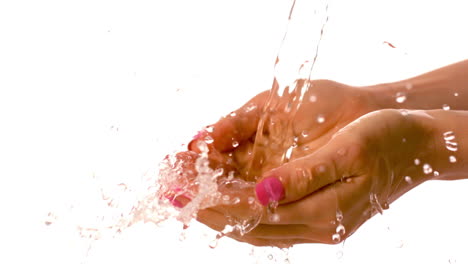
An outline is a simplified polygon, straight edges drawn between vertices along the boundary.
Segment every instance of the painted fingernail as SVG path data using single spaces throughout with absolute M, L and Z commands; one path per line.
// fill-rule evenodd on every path
M 167 194 L 166 196 L 165 194 L 165 198 L 169 200 L 173 206 L 180 208 L 182 208 L 186 205 L 185 204 L 176 199 L 180 197 L 184 199 L 190 200 L 189 198 L 183 195 L 178 195 L 176 198 L 176 196 L 171 194 Z
M 271 176 L 262 180 L 261 182 L 256 185 L 256 189 L 255 189 L 257 197 L 257 198 L 262 205 L 266 206 L 271 202 L 276 202 L 281 200 L 284 199 L 285 195 L 284 187 L 279 179 L 273 176 Z
M 176 207 L 179 208 L 183 208 L 184 206 L 180 201 L 173 199 L 175 200 L 171 200 L 171 204 Z

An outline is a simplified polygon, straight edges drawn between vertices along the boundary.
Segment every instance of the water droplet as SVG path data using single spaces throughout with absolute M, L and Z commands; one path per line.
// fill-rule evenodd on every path
M 454 94 L 455 98 L 456 97 L 459 95 L 456 91 Z
M 212 249 L 214 249 L 218 246 L 219 240 L 220 239 L 216 238 L 209 243 L 209 247 Z
M 409 90 L 413 88 L 413 84 L 411 83 L 407 83 L 405 87 L 406 87 L 407 90 Z
M 250 105 L 245 108 L 245 112 L 247 113 L 252 111 L 256 109 L 258 107 L 256 105 L 252 104 Z
M 452 155 L 453 156 L 449 156 L 449 159 L 450 163 L 454 163 L 458 161 L 457 160 L 456 157 Z
M 396 101 L 397 103 L 401 103 L 405 102 L 407 98 L 406 99 L 406 94 L 401 92 L 398 92 L 396 95 Z
M 409 176 L 405 176 L 405 181 L 410 184 L 412 184 L 412 182 L 413 182 L 411 177 Z
M 437 177 L 440 175 L 438 171 L 434 171 L 433 174 L 436 178 Z
M 210 144 L 214 142 L 214 139 L 210 136 L 206 136 L 204 139 L 204 141 L 208 144 Z
M 308 137 L 308 131 L 305 130 L 301 132 L 301 136 L 305 138 L 306 137 Z
M 240 203 L 240 198 L 238 197 L 234 197 L 236 198 L 233 198 L 232 204 L 235 204 L 233 205 Z
M 458 149 L 458 144 L 456 142 L 446 141 L 446 148 L 450 151 L 456 152 Z
M 255 198 L 251 196 L 249 197 L 248 198 L 248 204 L 252 205 L 253 203 L 254 205 L 255 199 Z
M 325 121 L 325 117 L 322 115 L 318 115 L 317 118 L 317 122 L 319 123 L 323 123 Z
M 400 113 L 404 116 L 405 116 L 409 115 L 409 111 L 405 109 L 401 109 L 403 110 L 400 110 Z
M 402 138 L 402 142 L 405 143 L 407 141 L 406 138 Z
M 336 213 L 336 219 L 339 223 L 340 222 L 343 220 L 343 213 L 339 210 L 337 210 Z
M 332 241 L 336 243 L 339 243 L 341 240 L 341 236 L 338 234 L 333 234 L 332 237 Z
M 293 146 L 292 146 L 288 148 L 285 154 L 285 157 L 288 162 L 290 160 L 293 148 Z
M 224 195 L 223 194 L 222 199 L 223 204 L 229 204 L 230 196 L 228 195 Z
M 310 147 L 306 145 L 305 145 L 301 148 L 305 151 L 306 151 L 310 149 Z
M 208 126 L 204 129 L 208 132 L 211 133 L 214 131 L 214 127 L 212 126 Z
M 337 258 L 340 259 L 342 258 L 344 254 L 343 255 L 343 250 L 338 250 L 336 253 Z
M 232 146 L 235 148 L 239 146 L 239 142 L 234 140 L 233 142 L 232 140 Z
M 444 110 L 447 111 L 451 109 L 449 105 L 445 104 L 442 106 L 443 111 Z
M 270 260 L 273 260 L 273 255 L 272 254 L 268 254 L 267 258 Z
M 336 232 L 337 234 L 344 235 L 346 231 L 344 226 L 341 224 L 339 224 L 336 228 Z
M 233 111 L 230 115 L 231 117 L 235 117 L 237 114 L 234 112 Z
M 419 159 L 415 159 L 414 162 L 415 165 L 419 165 L 420 164 L 420 160 Z
M 275 213 L 271 214 L 269 216 L 269 221 L 276 223 L 280 221 L 280 217 L 279 214 Z
M 445 141 L 450 141 L 455 139 L 455 135 L 453 131 L 446 131 L 448 132 L 444 132 L 443 135 Z
M 424 174 L 429 174 L 433 172 L 433 171 L 432 167 L 428 164 L 427 163 L 423 165 L 423 170 Z
M 313 95 L 312 94 L 309 98 L 310 102 L 316 102 L 317 100 L 317 96 Z

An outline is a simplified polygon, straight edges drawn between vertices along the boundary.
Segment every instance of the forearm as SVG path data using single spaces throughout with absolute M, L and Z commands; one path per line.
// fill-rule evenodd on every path
M 423 110 L 435 109 L 468 110 L 468 59 L 416 77 L 401 81 L 365 87 L 372 95 L 374 102 L 382 109 L 386 108 L 403 109 L 425 109 Z

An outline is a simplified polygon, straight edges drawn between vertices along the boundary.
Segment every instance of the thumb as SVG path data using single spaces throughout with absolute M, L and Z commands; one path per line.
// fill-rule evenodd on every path
M 341 139 L 336 138 L 312 154 L 292 161 L 284 164 L 263 174 L 261 179 L 256 186 L 256 192 L 257 198 L 261 204 L 265 206 L 272 202 L 286 203 L 296 201 L 340 180 L 347 177 L 356 176 L 353 172 L 354 165 L 360 155 L 361 149 L 359 144 L 351 144 Z

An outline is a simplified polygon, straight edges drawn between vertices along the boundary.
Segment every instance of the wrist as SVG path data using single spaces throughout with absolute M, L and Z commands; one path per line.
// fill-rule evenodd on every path
M 394 136 L 394 140 L 390 140 L 392 136 L 386 135 L 387 148 L 394 150 L 391 157 L 394 179 L 392 182 L 392 190 L 388 200 L 393 201 L 408 191 L 422 183 L 429 180 L 445 180 L 468 179 L 468 139 L 464 135 L 468 128 L 468 111 L 421 110 L 410 111 L 404 110 L 400 110 L 405 118 L 401 119 L 399 127 L 402 129 L 400 133 L 391 132 Z
M 430 127 L 432 137 L 431 141 L 433 146 L 427 150 L 433 153 L 428 153 L 428 159 L 434 171 L 439 172 L 430 176 L 429 179 L 442 180 L 468 179 L 468 138 L 465 136 L 468 129 L 468 111 L 455 111 L 433 110 L 428 111 L 423 111 L 431 118 L 419 118 L 424 126 Z

